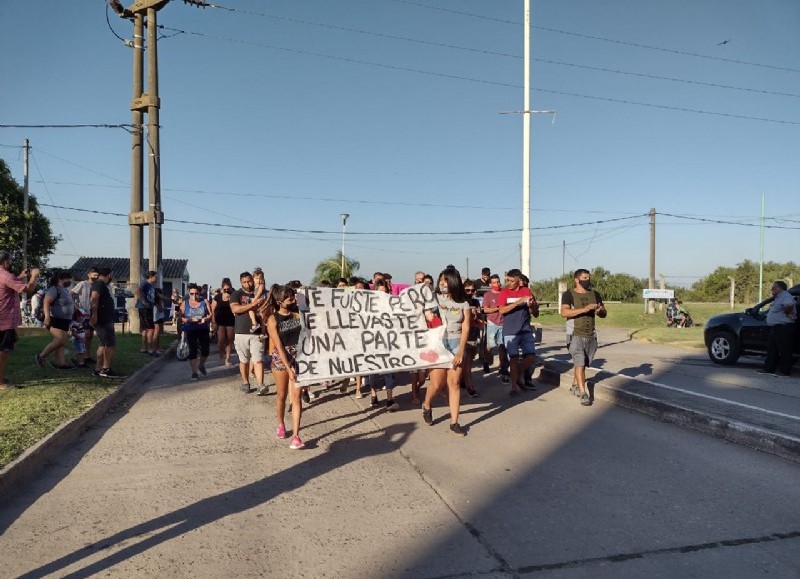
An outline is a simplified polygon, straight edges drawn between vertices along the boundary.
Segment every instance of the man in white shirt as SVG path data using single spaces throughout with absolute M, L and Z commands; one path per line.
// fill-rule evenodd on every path
M 762 369 L 757 370 L 758 373 L 769 373 L 779 377 L 785 377 L 790 375 L 793 362 L 792 354 L 797 316 L 795 301 L 793 297 L 787 290 L 787 285 L 783 280 L 778 280 L 773 283 L 771 290 L 774 299 L 768 311 L 766 321 L 770 329 L 766 358 Z

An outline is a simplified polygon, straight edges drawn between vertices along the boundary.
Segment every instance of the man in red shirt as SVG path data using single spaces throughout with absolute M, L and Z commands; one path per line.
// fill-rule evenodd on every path
M 486 315 L 487 322 L 486 331 L 486 350 L 484 359 L 483 370 L 485 374 L 490 372 L 494 350 L 497 349 L 499 358 L 499 375 L 504 383 L 509 383 L 508 372 L 509 365 L 503 341 L 503 317 L 498 306 L 498 301 L 502 288 L 500 277 L 495 274 L 491 274 L 488 290 L 483 296 L 482 308 L 480 312 Z
M 22 322 L 19 294 L 24 291 L 30 294 L 33 293 L 40 271 L 36 268 L 30 271 L 23 271 L 18 278 L 10 271 L 12 259 L 10 253 L 6 251 L 0 251 L 0 390 L 5 390 L 11 386 L 5 376 L 5 368 L 16 343 L 17 339 L 16 328 L 20 326 Z
M 503 316 L 503 330 L 504 342 L 509 361 L 512 389 L 510 393 L 513 397 L 518 395 L 520 389 L 527 390 L 531 389 L 524 382 L 525 371 L 534 360 L 535 346 L 533 330 L 530 323 L 531 312 L 537 305 L 535 300 L 529 288 L 522 286 L 522 272 L 518 269 L 512 269 L 506 275 L 506 287 L 501 290 L 497 303 Z

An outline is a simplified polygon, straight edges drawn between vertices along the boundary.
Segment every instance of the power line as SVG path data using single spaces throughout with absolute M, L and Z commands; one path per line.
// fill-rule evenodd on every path
M 522 55 L 445 43 L 403 36 L 348 27 L 277 15 L 218 6 L 214 6 L 231 12 L 235 12 L 304 25 L 347 32 L 400 41 L 494 56 L 523 60 Z M 683 79 L 595 66 L 572 63 L 539 58 L 531 58 L 536 62 L 630 76 L 724 89 L 798 98 L 800 95 L 796 94 L 734 86 L 715 83 Z
M 661 80 L 707 87 L 758 93 L 779 96 L 783 96 L 795 98 L 800 98 L 798 94 L 773 91 L 728 85 L 723 84 L 660 76 L 656 75 L 592 66 L 538 58 L 532 58 L 532 60 L 543 63 L 606 72 L 623 75 L 632 76 L 657 80 Z
M 97 175 L 116 181 L 125 185 L 124 181 L 93 169 L 68 160 L 53 154 L 45 151 L 39 148 L 35 148 L 38 152 L 68 164 L 85 170 Z M 60 184 L 62 183 L 56 182 L 51 182 L 51 184 Z
M 651 50 L 730 63 L 799 73 L 800 69 L 739 60 L 722 57 L 643 44 L 574 32 L 548 27 L 531 25 L 531 28 L 559 34 L 583 38 Z M 520 22 L 503 19 L 462 11 L 433 6 L 410 0 L 393 0 L 398 3 L 411 5 L 433 10 L 455 14 L 518 26 L 523 26 Z
M 234 228 L 295 233 L 301 233 L 339 235 L 341 231 L 308 230 L 289 228 L 280 228 L 263 226 L 215 223 L 165 218 L 165 222 L 179 223 L 212 227 Z M 384 231 L 374 232 L 348 232 L 349 235 L 370 236 L 405 235 L 440 235 L 455 236 L 484 235 L 502 233 L 515 233 L 522 230 L 518 228 L 502 229 L 478 231 L 467 231 L 445 232 L 441 231 L 427 232 L 388 232 Z M 547 230 L 592 225 L 644 217 L 649 214 L 641 214 L 632 216 L 578 223 L 539 227 L 532 228 L 538 230 Z M 97 210 L 39 203 L 43 206 L 59 209 L 104 215 L 110 215 L 127 218 L 127 214 Z
M 515 207 L 454 204 L 394 201 L 378 200 L 369 200 L 345 198 L 316 197 L 285 194 L 270 194 L 244 193 L 225 191 L 212 191 L 192 189 L 162 188 L 162 191 L 197 194 L 203 194 L 225 196 L 233 196 L 253 198 L 278 199 L 283 199 L 299 201 L 312 201 L 376 205 L 386 205 L 418 207 L 489 210 L 519 210 Z M 67 182 L 50 182 L 54 184 L 87 187 L 118 188 L 125 188 L 125 185 L 113 185 Z M 119 179 L 108 177 L 122 183 Z M 605 213 L 620 213 L 608 211 Z
M 403 66 L 380 63 L 349 57 L 338 56 L 300 49 L 290 48 L 254 41 L 224 37 L 203 33 L 164 27 L 184 34 L 239 44 L 257 46 L 268 49 L 356 64 L 423 75 L 501 87 L 519 89 L 524 87 L 518 84 L 430 71 Z M 698 114 L 791 125 L 800 125 L 800 122 L 719 112 L 626 100 L 607 97 L 602 97 L 551 89 L 533 88 L 534 91 L 615 103 Z
M 9 124 L 0 124 L 0 128 L 34 129 L 45 128 L 120 128 L 126 130 L 138 128 L 134 125 L 130 124 L 33 124 L 29 125 Z
M 728 221 L 684 215 L 679 215 L 675 214 L 658 212 L 659 215 L 671 217 L 680 219 L 719 224 L 734 225 L 749 227 L 761 227 L 761 223 L 749 223 Z M 777 225 L 764 225 L 763 228 L 776 229 L 784 229 L 795 230 L 800 229 L 800 227 L 792 227 Z M 779 218 L 769 218 L 772 219 L 781 219 Z
M 66 229 L 58 211 L 56 211 L 56 216 L 61 224 L 63 229 L 63 233 L 67 241 L 70 245 L 72 247 L 73 251 L 77 251 Z M 38 162 L 36 155 L 31 152 L 30 157 L 32 158 L 37 171 L 42 181 L 44 181 L 42 173 L 40 168 Z M 46 184 L 44 184 L 45 191 L 47 195 L 50 199 L 53 204 L 54 202 L 53 198 Z M 40 206 L 44 204 L 39 203 Z

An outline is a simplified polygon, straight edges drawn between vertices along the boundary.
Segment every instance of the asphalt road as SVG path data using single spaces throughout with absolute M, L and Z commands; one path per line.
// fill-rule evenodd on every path
M 328 577 L 347 578 L 544 577 L 549 578 L 800 577 L 800 468 L 797 464 L 627 411 L 599 400 L 587 409 L 563 389 L 545 387 L 525 397 L 510 398 L 494 375 L 475 374 L 482 398 L 463 401 L 462 423 L 470 432 L 463 440 L 449 434 L 443 404 L 434 407 L 435 426 L 427 427 L 411 403 L 407 385 L 397 388 L 400 412 L 369 411 L 367 400 L 337 393 L 323 394 L 304 414 L 305 451 L 289 451 L 288 440 L 275 440 L 274 398 L 240 394 L 234 372 L 216 366 L 201 383 L 189 383 L 186 363 L 170 362 L 148 383 L 145 391 L 105 418 L 18 495 L 5 498 L 0 510 L 0 577 Z M 650 378 L 667 379 L 650 355 L 653 368 Z

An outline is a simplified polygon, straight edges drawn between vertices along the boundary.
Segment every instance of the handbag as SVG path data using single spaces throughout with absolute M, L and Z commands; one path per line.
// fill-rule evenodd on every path
M 187 360 L 189 356 L 189 346 L 188 342 L 186 338 L 186 333 L 184 330 L 181 334 L 181 339 L 176 350 L 176 358 L 181 361 Z

